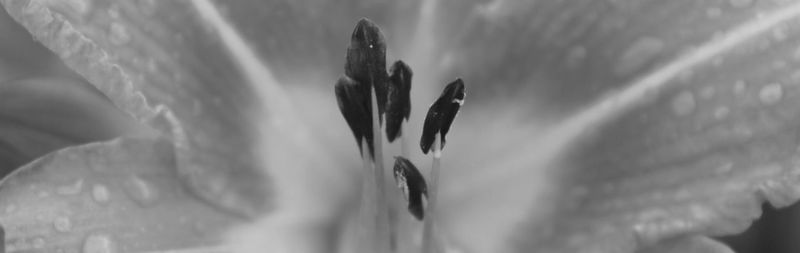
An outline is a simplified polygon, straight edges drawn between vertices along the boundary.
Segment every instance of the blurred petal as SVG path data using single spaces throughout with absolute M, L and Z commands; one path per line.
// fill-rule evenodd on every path
M 222 241 L 225 229 L 242 221 L 238 218 L 221 212 L 193 196 L 182 184 L 174 167 L 173 146 L 164 140 L 123 138 L 111 141 L 67 148 L 41 158 L 21 168 L 3 181 L 0 187 L 0 220 L 6 231 L 7 251 L 12 252 L 143 252 L 177 250 L 192 248 L 217 247 Z

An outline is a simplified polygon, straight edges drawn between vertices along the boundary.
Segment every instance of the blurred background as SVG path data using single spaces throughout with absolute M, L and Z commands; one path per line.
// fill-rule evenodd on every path
M 21 27 L 12 20 L 5 11 L 0 11 L 0 173 L 4 176 L 21 166 L 40 156 L 63 147 L 113 138 L 136 131 L 136 126 L 130 118 L 112 105 L 101 93 L 67 68 L 51 53 L 39 44 Z M 720 238 L 737 252 L 744 253 L 768 252 L 777 253 L 800 252 L 800 241 L 795 238 L 800 232 L 800 204 L 777 211 L 765 204 L 763 216 L 746 233 Z

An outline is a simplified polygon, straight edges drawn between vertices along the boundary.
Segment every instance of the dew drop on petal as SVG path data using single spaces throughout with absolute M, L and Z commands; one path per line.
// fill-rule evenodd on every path
M 65 217 L 58 217 L 53 221 L 53 225 L 56 230 L 56 231 L 63 232 L 68 232 L 71 230 L 72 226 L 71 221 L 69 218 Z
M 138 176 L 135 176 L 128 179 L 124 184 L 125 190 L 130 197 L 138 204 L 143 207 L 150 207 L 156 204 L 159 198 L 158 194 L 158 190 L 149 182 Z
M 110 194 L 106 186 L 105 186 L 101 184 L 98 184 L 93 186 L 92 191 L 92 196 L 95 202 L 103 204 L 108 202 L 110 199 Z
M 696 106 L 696 102 L 694 96 L 691 92 L 685 91 L 681 91 L 678 95 L 674 97 L 671 104 L 673 112 L 677 115 L 680 116 L 691 114 L 694 110 Z
M 730 4 L 735 7 L 740 8 L 742 8 L 750 6 L 753 2 L 753 0 L 729 0 Z
M 128 43 L 131 39 L 131 37 L 127 29 L 121 24 L 116 22 L 111 24 L 110 29 L 109 39 L 113 44 L 118 45 L 123 45 Z
M 662 40 L 650 37 L 644 37 L 638 39 L 624 51 L 618 60 L 618 64 L 614 67 L 614 73 L 620 76 L 626 76 L 631 74 L 652 61 L 664 51 L 665 44 Z
M 107 235 L 101 234 L 94 234 L 89 236 L 84 240 L 82 253 L 114 253 L 118 252 L 115 243 L 112 238 Z
M 761 102 L 768 105 L 776 103 L 780 101 L 783 95 L 782 85 L 778 83 L 772 83 L 762 87 L 759 93 L 759 98 Z

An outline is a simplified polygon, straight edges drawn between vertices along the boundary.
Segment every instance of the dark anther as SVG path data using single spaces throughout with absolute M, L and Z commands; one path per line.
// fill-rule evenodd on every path
M 386 110 L 386 132 L 389 142 L 393 142 L 398 136 L 402 135 L 401 130 L 401 126 L 404 119 L 408 120 L 411 111 L 410 98 L 411 81 L 413 73 L 408 65 L 401 61 L 397 61 L 391 67 L 390 72 L 387 103 Z
M 427 154 L 435 140 L 435 135 L 440 132 L 441 140 L 441 148 L 445 147 L 446 135 L 464 100 L 465 96 L 465 89 L 463 81 L 459 78 L 446 86 L 439 98 L 433 103 L 429 109 L 424 122 L 423 131 L 420 144 L 423 153 Z
M 347 50 L 345 69 L 345 74 L 364 86 L 361 87 L 369 97 L 369 87 L 374 87 L 376 92 L 379 116 L 383 114 L 385 110 L 387 90 L 388 75 L 386 71 L 386 59 L 385 61 L 386 49 L 385 38 L 376 24 L 366 18 L 362 18 L 358 23 L 352 34 L 351 42 Z
M 369 94 L 365 92 L 361 85 L 356 81 L 346 76 L 342 76 L 337 82 L 335 86 L 335 93 L 339 108 L 347 123 L 351 129 L 359 146 L 359 148 L 363 153 L 362 138 L 366 138 L 371 157 L 374 157 L 371 100 Z
M 396 160 L 394 166 L 394 177 L 398 186 L 402 191 L 408 203 L 408 209 L 411 214 L 419 220 L 423 220 L 424 214 L 423 195 L 427 200 L 427 185 L 423 176 L 413 164 L 408 160 L 399 156 L 395 156 Z

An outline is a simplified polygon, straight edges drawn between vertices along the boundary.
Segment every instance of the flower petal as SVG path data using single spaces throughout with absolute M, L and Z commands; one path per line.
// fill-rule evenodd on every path
M 0 162 L 0 173 L 3 177 L 15 169 L 49 152 L 63 147 L 113 138 L 125 134 L 132 134 L 141 130 L 140 126 L 117 109 L 101 94 L 85 82 L 67 77 L 42 76 L 16 79 L 11 81 L 0 83 Z
M 225 229 L 241 222 L 240 218 L 222 212 L 196 197 L 183 186 L 173 165 L 174 161 L 173 146 L 168 140 L 123 138 L 106 142 L 66 148 L 41 158 L 21 168 L 3 181 L 0 188 L 0 221 L 5 229 L 8 252 L 56 252 L 60 250 L 90 252 L 142 252 L 176 250 L 192 248 L 219 247 L 222 242 Z
M 171 134 L 178 149 L 176 153 L 178 169 L 190 186 L 206 199 L 241 214 L 251 216 L 268 210 L 267 185 L 259 167 L 257 141 L 259 116 L 263 111 L 253 86 L 243 79 L 236 63 L 228 54 L 214 29 L 209 29 L 207 20 L 194 10 L 193 2 L 136 1 L 124 2 L 82 0 L 68 1 L 32 0 L 28 1 L 3 1 L 4 5 L 11 15 L 32 33 L 34 37 L 61 57 L 63 61 L 109 97 L 116 105 L 139 120 L 164 132 Z
M 470 94 L 475 100 L 464 108 L 463 122 L 485 122 L 482 127 L 464 127 L 453 131 L 453 144 L 443 161 L 442 210 L 455 244 L 482 252 L 505 251 L 511 237 L 516 251 L 571 252 L 629 252 L 682 234 L 729 234 L 743 231 L 760 213 L 760 205 L 765 199 L 778 206 L 788 205 L 798 199 L 796 161 L 798 116 L 796 97 L 795 51 L 799 33 L 800 6 L 795 2 L 753 2 L 633 1 L 494 1 L 486 5 L 463 4 L 436 10 L 457 13 L 490 11 L 490 16 L 442 14 L 453 19 L 452 34 L 443 34 L 459 45 L 451 54 L 450 69 L 475 85 Z M 481 156 L 455 147 L 481 144 Z M 515 138 L 492 134 L 488 141 L 477 133 L 501 131 Z M 500 101 L 489 94 L 499 94 L 508 99 Z M 482 64 L 470 64 L 470 59 L 481 59 Z M 512 116 L 536 120 L 508 120 Z M 510 129 L 495 126 L 516 126 Z

